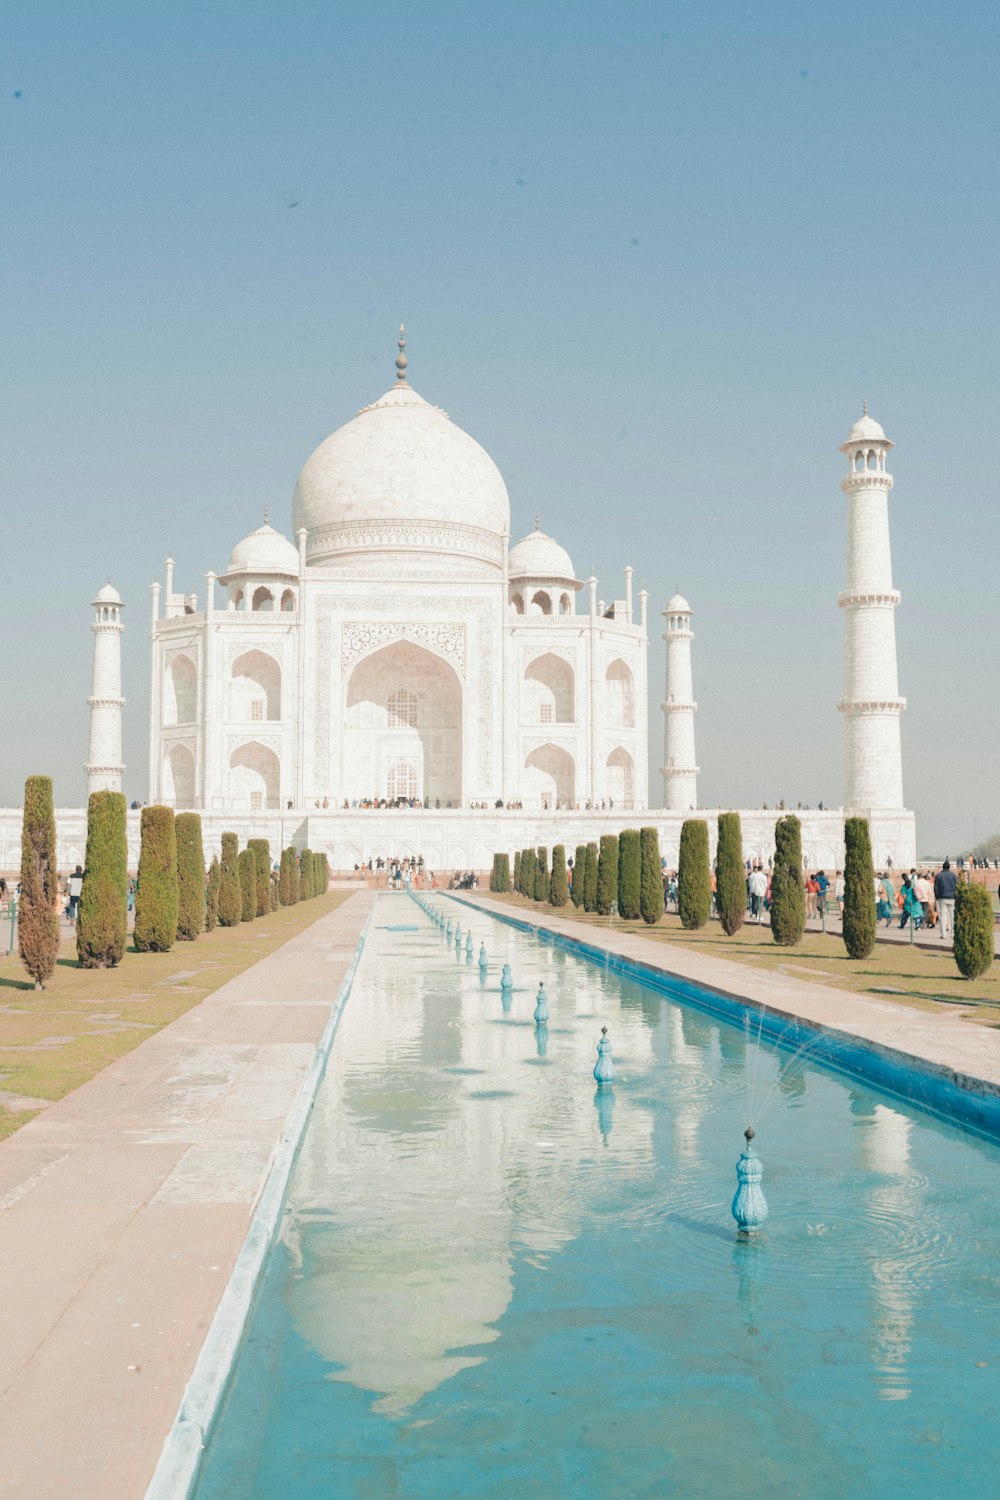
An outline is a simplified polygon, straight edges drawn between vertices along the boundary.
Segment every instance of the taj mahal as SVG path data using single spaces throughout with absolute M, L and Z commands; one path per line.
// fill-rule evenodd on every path
M 675 863 L 681 824 L 694 810 L 707 819 L 713 840 L 716 809 L 698 809 L 691 606 L 677 593 L 662 611 L 667 649 L 660 807 L 650 811 L 647 767 L 649 600 L 626 565 L 607 591 L 595 576 L 579 579 L 569 552 L 538 524 L 512 543 L 510 500 L 501 472 L 481 446 L 411 386 L 402 328 L 394 384 L 321 443 L 302 468 L 292 499 L 290 538 L 268 518 L 235 545 L 224 572 L 206 571 L 204 595 L 176 588 L 172 559 L 152 589 L 148 801 L 201 812 L 207 849 L 218 849 L 223 830 L 268 839 L 275 853 L 289 844 L 326 851 L 333 869 L 346 870 L 380 856 L 422 854 L 430 869 L 485 868 L 496 851 L 560 841 L 572 846 L 626 826 L 655 823 L 666 860 Z M 803 847 L 811 866 L 841 864 L 844 812 L 868 816 L 877 864 L 909 865 L 915 857 L 914 818 L 904 807 L 894 620 L 888 510 L 890 441 L 866 408 L 844 442 L 847 542 L 844 699 L 844 808 L 803 811 Z M 94 652 L 88 790 L 122 789 L 121 658 L 125 605 L 110 583 L 94 599 Z M 58 810 L 60 864 L 83 859 L 86 809 Z M 766 859 L 773 847 L 773 810 L 742 813 L 747 854 Z M 19 814 L 0 813 L 0 848 L 9 864 L 19 835 Z M 138 813 L 129 822 L 130 859 L 138 855 Z

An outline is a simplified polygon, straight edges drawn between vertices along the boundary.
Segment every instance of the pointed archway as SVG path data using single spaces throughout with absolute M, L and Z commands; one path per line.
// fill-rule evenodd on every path
M 432 652 L 412 642 L 400 639 L 364 657 L 355 667 L 346 685 L 343 720 L 342 795 L 350 800 L 408 795 L 445 807 L 462 805 L 462 685 L 453 668 Z

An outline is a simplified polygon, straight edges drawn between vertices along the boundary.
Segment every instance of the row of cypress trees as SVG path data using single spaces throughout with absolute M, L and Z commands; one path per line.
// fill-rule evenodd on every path
M 603 835 L 599 846 L 594 843 L 576 845 L 571 882 L 564 845 L 555 845 L 552 851 L 552 870 L 548 871 L 548 852 L 544 847 L 523 849 L 514 855 L 513 890 L 531 899 L 562 908 L 570 899 L 576 907 L 608 916 L 616 906 L 620 915 L 654 924 L 663 912 L 662 881 L 657 830 L 651 827 L 638 830 L 624 830 L 621 836 Z M 504 877 L 509 866 L 506 856 L 495 856 L 491 889 L 505 891 L 510 888 Z
M 322 894 L 329 884 L 328 856 L 304 849 L 300 857 L 291 846 L 282 853 L 280 878 L 272 881 L 268 840 L 252 839 L 241 853 L 235 833 L 222 834 L 222 858 L 214 857 L 206 876 L 200 815 L 193 812 L 176 813 L 167 806 L 143 808 L 133 941 L 136 952 L 167 952 L 176 940 L 194 940 L 202 931 L 249 921 L 277 907 Z M 121 960 L 127 943 L 127 808 L 122 793 L 103 791 L 90 794 L 84 875 L 76 923 L 77 955 L 82 968 L 115 967 Z M 60 942 L 55 820 L 51 777 L 28 777 L 25 788 L 18 932 L 20 957 L 37 988 L 42 989 L 55 970 Z

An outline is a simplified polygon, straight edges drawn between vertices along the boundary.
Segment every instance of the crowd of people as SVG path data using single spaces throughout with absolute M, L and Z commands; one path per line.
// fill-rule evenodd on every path
M 875 872 L 874 889 L 877 923 L 890 928 L 897 920 L 900 930 L 912 923 L 915 930 L 936 930 L 941 941 L 953 940 L 955 895 L 959 875 L 946 858 L 936 871 L 914 868 L 900 874 L 889 868 Z M 804 872 L 806 920 L 825 920 L 834 902 L 836 915 L 843 919 L 846 886 L 843 870 L 834 870 L 832 877 L 821 870 Z M 771 903 L 771 869 L 762 862 L 748 860 L 745 867 L 747 912 L 752 920 L 762 923 Z M 676 869 L 664 873 L 664 909 L 678 911 L 678 886 Z M 712 912 L 718 916 L 716 873 L 711 871 Z

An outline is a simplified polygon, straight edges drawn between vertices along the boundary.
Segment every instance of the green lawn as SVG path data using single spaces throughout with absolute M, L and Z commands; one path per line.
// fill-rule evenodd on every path
M 50 1102 L 61 1098 L 205 998 L 209 994 L 333 910 L 351 893 L 338 890 L 234 928 L 217 928 L 194 941 L 178 943 L 168 954 L 136 953 L 131 945 L 117 969 L 88 971 L 79 966 L 72 941 L 64 943 L 55 973 L 45 991 L 37 992 L 16 955 L 0 957 L 0 1092 Z M 4 1107 L 0 1102 L 0 1139 L 39 1113 L 37 1108 Z

